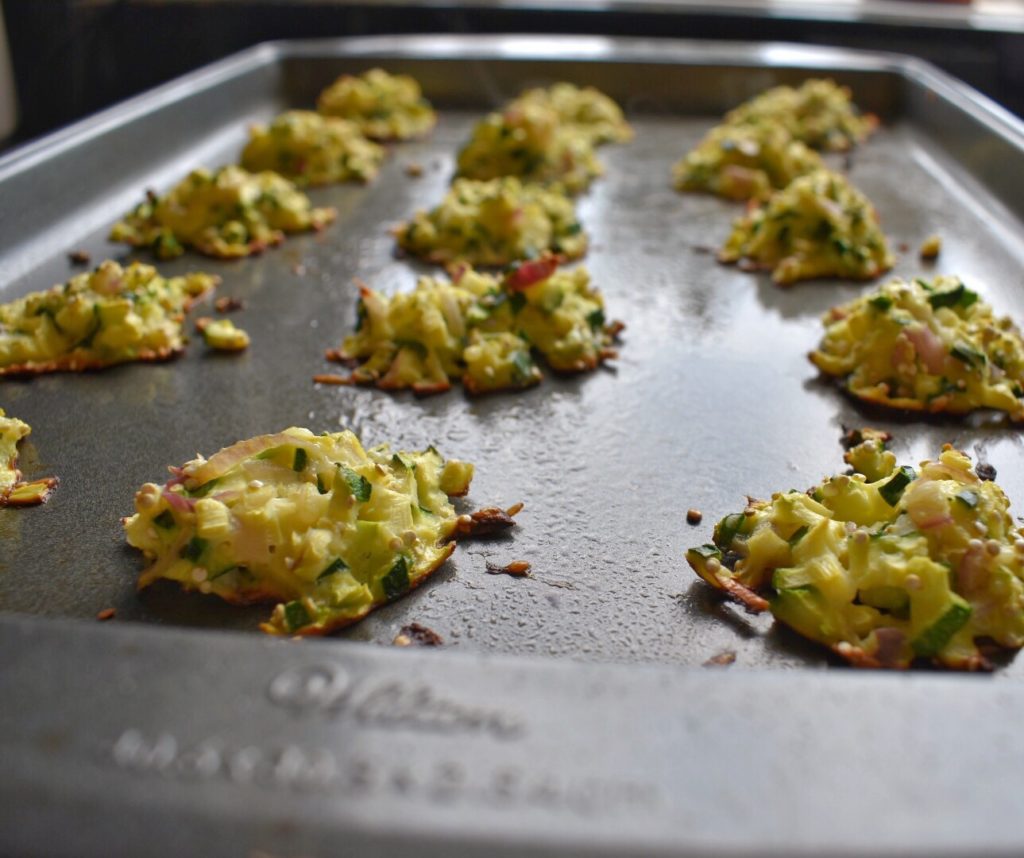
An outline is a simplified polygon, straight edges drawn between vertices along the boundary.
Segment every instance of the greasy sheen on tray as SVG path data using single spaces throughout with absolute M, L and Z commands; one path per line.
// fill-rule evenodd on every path
M 687 551 L 687 560 L 701 578 L 756 611 L 770 610 L 775 618 L 802 635 L 824 645 L 857 667 L 906 668 L 919 658 L 952 669 L 976 670 L 990 667 L 978 646 L 979 639 L 1013 650 L 1024 646 L 1024 531 L 1015 525 L 1006 496 L 997 484 L 977 478 L 966 455 L 946 444 L 937 460 L 922 462 L 919 468 L 897 467 L 894 457 L 880 451 L 877 433 L 861 442 L 871 450 L 852 449 L 847 457 L 855 472 L 831 477 L 807 492 L 778 492 L 768 501 L 750 499 L 745 511 L 724 517 L 714 530 L 714 543 Z M 868 476 L 858 471 L 864 461 L 881 472 Z
M 457 159 L 457 176 L 472 179 L 487 180 L 505 176 L 515 176 L 524 181 L 560 187 L 573 194 L 586 190 L 594 178 L 602 174 L 603 168 L 596 158 L 590 138 L 586 133 L 571 125 L 563 125 L 557 112 L 543 103 L 513 103 L 502 111 L 489 114 L 474 126 L 471 138 L 459 153 Z
M 307 197 L 288 180 L 274 172 L 251 173 L 239 166 L 227 166 L 211 172 L 205 169 L 195 170 L 163 197 L 149 191 L 146 199 L 114 226 L 110 236 L 111 240 L 151 249 L 158 258 L 165 259 L 181 255 L 187 246 L 209 256 L 224 258 L 247 257 L 282 242 L 286 233 L 321 229 L 336 218 L 334 208 L 314 208 Z
M 57 486 L 58 480 L 55 476 L 31 481 L 22 481 L 22 474 L 18 467 L 18 454 L 17 447 L 20 441 L 31 433 L 31 427 L 23 421 L 6 415 L 0 407 L 0 507 L 11 506 L 28 506 L 44 503 Z
M 678 190 L 706 192 L 734 200 L 765 199 L 774 190 L 784 188 L 796 178 L 825 167 L 821 157 L 800 141 L 792 139 L 784 129 L 773 125 L 739 126 L 724 125 L 713 128 L 698 145 L 673 166 L 674 185 Z
M 738 262 L 747 270 L 769 269 L 776 284 L 787 285 L 800 280 L 830 277 L 859 280 L 874 279 L 892 267 L 893 259 L 871 202 L 839 173 L 822 169 L 796 179 L 735 222 L 731 233 L 719 255 L 720 261 L 728 263 Z
M 397 294 L 389 298 L 365 286 L 361 290 L 357 329 L 331 357 L 358 364 L 349 377 L 349 382 L 373 384 L 385 389 L 409 388 L 421 395 L 449 390 L 452 379 L 461 379 L 468 392 L 476 394 L 529 387 L 543 378 L 532 353 L 538 352 L 555 371 L 569 373 L 588 371 L 615 355 L 614 338 L 622 325 L 606 322 L 602 296 L 592 287 L 586 269 L 558 270 L 554 256 L 518 264 L 501 277 L 464 267 L 455 271 L 452 280 L 423 277 L 413 292 Z
M 580 87 L 568 82 L 557 82 L 545 88 L 534 88 L 522 92 L 509 106 L 539 105 L 555 111 L 561 124 L 584 136 L 594 146 L 610 142 L 623 143 L 632 139 L 634 132 L 624 117 L 621 108 L 614 100 L 592 86 Z
M 962 414 L 978 409 L 994 409 L 1006 412 L 1012 420 L 1024 420 L 1024 342 L 1016 325 L 1007 317 L 995 318 L 992 308 L 956 276 L 940 276 L 930 280 L 920 278 L 907 282 L 897 279 L 860 298 L 832 308 L 824 315 L 825 335 L 809 358 L 824 373 L 842 379 L 846 389 L 858 399 L 893 408 Z
M 418 211 L 411 220 L 399 226 L 395 232 L 398 244 L 403 250 L 437 264 L 460 262 L 484 266 L 503 266 L 515 261 L 537 257 L 550 251 L 569 259 L 579 258 L 586 252 L 587 238 L 577 217 L 572 201 L 560 193 L 532 184 L 524 184 L 514 176 L 485 181 L 456 179 L 440 204 L 430 211 Z
M 0 305 L 0 376 L 97 369 L 125 362 L 166 360 L 184 349 L 181 319 L 192 304 L 216 286 L 220 279 L 201 272 L 165 279 L 151 266 L 134 262 L 126 268 L 108 259 L 91 272 L 76 275 L 64 284 Z
M 200 456 L 173 471 L 165 486 L 147 483 L 135 494 L 135 514 L 124 521 L 127 543 L 141 550 L 149 564 L 138 581 L 141 589 L 162 578 L 178 582 L 184 589 L 216 595 L 232 603 L 276 602 L 269 620 L 260 627 L 271 634 L 320 635 L 348 625 L 419 585 L 453 553 L 455 535 L 489 532 L 512 525 L 514 511 L 487 510 L 471 515 L 458 515 L 448 498 L 467 494 L 474 467 L 458 460 L 444 460 L 436 450 L 392 452 L 386 444 L 366 450 L 351 431 L 315 435 L 305 428 L 292 428 L 238 442 L 207 459 Z
M 799 87 L 780 86 L 769 89 L 732 110 L 725 117 L 725 124 L 760 126 L 769 125 L 783 128 L 791 137 L 817 149 L 844 151 L 865 140 L 878 126 L 877 117 L 869 114 L 863 116 L 851 100 L 851 90 L 828 79 L 808 79 Z
M 293 181 L 298 186 L 317 186 L 346 181 L 370 181 L 377 175 L 385 154 L 383 147 L 367 139 L 355 124 L 336 117 L 326 117 L 311 111 L 294 110 L 280 114 L 267 125 L 259 124 L 250 127 L 250 139 L 241 156 L 241 165 L 251 172 L 274 171 Z
M 424 98 L 419 84 L 414 78 L 404 75 L 393 75 L 376 67 L 357 76 L 344 74 L 323 91 L 318 98 L 317 109 L 321 114 L 343 118 L 356 124 L 365 136 L 374 140 L 405 140 L 424 136 L 435 126 L 437 117 L 429 102 Z

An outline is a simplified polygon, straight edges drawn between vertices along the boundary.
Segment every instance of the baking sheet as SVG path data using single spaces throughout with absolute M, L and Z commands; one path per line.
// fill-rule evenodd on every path
M 98 373 L 1 382 L 3 406 L 35 427 L 23 457 L 27 476 L 58 473 L 63 483 L 43 509 L 0 512 L 5 544 L 0 602 L 7 611 L 87 618 L 114 607 L 118 620 L 252 630 L 267 608 L 243 610 L 163 584 L 137 596 L 133 584 L 142 559 L 123 544 L 118 519 L 132 511 L 133 491 L 144 482 L 163 479 L 165 468 L 247 437 L 299 424 L 319 432 L 351 427 L 368 445 L 388 441 L 400 448 L 435 447 L 477 464 L 472 504 L 527 504 L 511 540 L 464 544 L 432 583 L 343 634 L 351 639 L 388 642 L 405 622 L 420 621 L 463 649 L 598 659 L 699 664 L 724 649 L 736 650 L 740 664 L 819 666 L 826 656 L 770 623 L 722 604 L 681 560 L 686 547 L 708 540 L 714 520 L 743 506 L 743 497 L 812 484 L 841 466 L 840 429 L 868 420 L 833 389 L 818 382 L 805 354 L 818 342 L 821 311 L 862 292 L 862 285 L 811 282 L 783 292 L 767 280 L 716 264 L 713 254 L 740 208 L 719 198 L 675 193 L 669 168 L 716 120 L 707 101 L 687 110 L 672 91 L 615 91 L 637 129 L 634 143 L 600 150 L 608 172 L 578 204 L 593 245 L 585 263 L 606 298 L 609 315 L 627 323 L 620 359 L 609 369 L 572 379 L 552 378 L 531 391 L 469 400 L 460 389 L 432 398 L 312 384 L 313 373 L 331 370 L 322 357 L 353 326 L 357 277 L 387 293 L 411 289 L 426 267 L 396 256 L 387 227 L 440 199 L 451 177 L 453 157 L 481 112 L 529 84 L 590 77 L 588 66 L 537 64 L 492 72 L 485 62 L 467 64 L 479 90 L 471 107 L 463 93 L 444 94 L 467 69 L 451 60 L 425 67 L 420 75 L 441 112 L 440 126 L 428 140 L 396 146 L 376 183 L 314 190 L 314 202 L 338 207 L 339 221 L 319 235 L 299 236 L 257 258 L 229 264 L 191 254 L 159 268 L 169 274 L 202 268 L 224 278 L 218 294 L 241 298 L 247 309 L 232 318 L 252 334 L 253 346 L 240 356 L 210 354 L 196 341 L 183 359 L 158 366 L 125 366 Z M 1024 316 L 1016 273 L 1020 268 L 1020 223 L 992 215 L 999 208 L 936 150 L 899 106 L 893 79 L 859 80 L 858 101 L 889 108 L 882 131 L 851 158 L 851 179 L 875 202 L 894 247 L 905 245 L 893 274 L 959 273 L 998 308 Z M 346 65 L 319 62 L 285 75 L 277 87 L 254 84 L 259 98 L 250 112 L 229 118 L 176 154 L 175 165 L 216 165 L 236 159 L 249 123 L 311 102 L 311 95 Z M 950 441 L 994 464 L 1010 497 L 1024 501 L 1016 430 L 896 422 L 872 416 L 870 422 L 893 431 L 899 458 L 914 462 Z M 63 280 L 76 270 L 61 254 L 3 287 L 4 299 Z M 151 259 L 105 242 L 107 224 L 87 235 L 65 234 L 65 249 L 85 248 L 96 261 L 109 256 Z M 522 580 L 484 574 L 486 561 L 529 560 L 535 577 Z M 937 263 L 921 265 L 915 248 L 931 231 L 944 235 L 945 247 Z M 727 86 L 715 94 L 722 109 L 742 96 Z M 700 527 L 683 521 L 691 506 L 706 513 Z M 758 88 L 771 82 L 767 72 L 750 73 Z M 422 179 L 405 174 L 411 162 L 425 167 Z M 135 194 L 154 184 L 139 177 Z
M 0 295 L 5 300 L 69 277 L 65 251 L 84 248 L 97 260 L 123 251 L 104 242 L 109 225 L 150 186 L 167 187 L 194 165 L 226 163 L 238 155 L 247 123 L 302 105 L 337 74 L 378 64 L 418 74 L 443 116 L 430 140 L 398 146 L 375 184 L 314 190 L 314 202 L 338 206 L 339 221 L 320 235 L 297 237 L 258 258 L 228 264 L 187 255 L 161 271 L 210 270 L 225 280 L 217 294 L 241 297 L 248 306 L 233 318 L 254 337 L 250 350 L 238 356 L 210 356 L 197 341 L 178 362 L 0 383 L 0 404 L 35 427 L 21 460 L 28 478 L 56 472 L 63 484 L 44 508 L 0 511 L 1 668 L 22 708 L 0 708 L 7 748 L 18 755 L 7 789 L 31 823 L 6 829 L 6 843 L 46 842 L 51 815 L 76 807 L 71 830 L 115 833 L 117 810 L 128 802 L 153 824 L 196 823 L 195 841 L 165 843 L 167 853 L 244 854 L 215 840 L 216 808 L 237 807 L 243 785 L 167 781 L 178 764 L 147 752 L 125 764 L 115 751 L 133 729 L 153 743 L 170 730 L 181 754 L 206 741 L 303 743 L 309 723 L 274 719 L 267 695 L 287 663 L 357 665 L 358 676 L 419 677 L 476 702 L 514 710 L 529 728 L 511 755 L 585 778 L 603 775 L 661 797 L 624 828 L 639 851 L 697 854 L 716 845 L 740 853 L 841 850 L 832 832 L 854 852 L 958 847 L 971 842 L 971 819 L 1003 820 L 991 790 L 962 797 L 971 777 L 935 749 L 981 713 L 1012 712 L 1019 664 L 1010 658 L 994 678 L 883 677 L 829 669 L 822 651 L 723 602 L 688 570 L 683 550 L 708 540 L 715 520 L 753 496 L 810 484 L 841 467 L 840 427 L 869 424 L 892 430 L 899 459 L 916 463 L 948 440 L 995 466 L 1011 500 L 1024 504 L 1019 431 L 985 423 L 915 422 L 863 412 L 817 378 L 804 354 L 818 341 L 820 312 L 863 291 L 859 284 L 812 283 L 780 291 L 765 278 L 718 266 L 711 254 L 739 209 L 722 200 L 673 192 L 668 170 L 727 107 L 771 84 L 825 72 L 854 86 L 859 103 L 883 114 L 883 129 L 852 158 L 851 178 L 876 203 L 894 247 L 906 243 L 893 274 L 959 273 L 1000 310 L 1024 318 L 1019 275 L 1023 243 L 1019 126 L 972 93 L 917 63 L 890 57 L 778 46 L 695 45 L 588 39 L 447 38 L 284 44 L 250 52 L 0 161 Z M 593 247 L 584 263 L 627 330 L 615 368 L 571 379 L 552 377 L 528 392 L 470 400 L 458 389 L 431 399 L 311 383 L 354 320 L 355 276 L 386 292 L 411 289 L 423 265 L 395 257 L 386 227 L 441 198 L 455 153 L 475 118 L 530 83 L 593 80 L 625 104 L 638 132 L 634 143 L 600 150 L 608 173 L 579 204 Z M 119 522 L 137 487 L 194 455 L 289 425 L 355 430 L 367 443 L 436 447 L 478 465 L 469 501 L 475 505 L 527 503 L 512 538 L 462 546 L 430 583 L 331 640 L 275 648 L 253 629 L 266 609 L 239 610 L 167 585 L 136 595 L 140 557 L 124 545 Z M 315 804 L 298 829 L 257 828 L 267 842 L 318 855 L 340 830 L 395 855 L 402 837 L 383 838 L 395 806 L 441 855 L 459 842 L 470 855 L 496 848 L 465 802 L 431 829 L 432 795 L 390 790 L 352 799 L 363 815 Z M 509 850 L 597 848 L 622 814 L 568 827 L 568 810 L 537 799 L 518 825 L 497 829 Z M 863 737 L 920 777 L 906 792 L 964 804 L 939 827 L 871 790 Z M 508 756 L 491 746 L 446 744 L 421 726 L 410 729 L 400 751 L 429 772 L 454 760 L 472 776 Z M 682 812 L 705 784 L 724 802 L 740 802 L 748 778 L 772 786 L 775 819 Z M 315 734 L 347 750 L 337 763 L 349 778 L 360 741 L 387 757 L 379 723 L 345 723 Z M 397 652 L 345 642 L 387 643 L 410 620 L 434 628 L 447 650 L 399 661 Z M 1024 755 L 1004 730 L 1002 755 L 985 763 L 990 782 L 1016 787 Z M 735 715 L 722 729 L 738 736 L 755 710 L 779 714 L 756 724 L 758 741 L 730 751 L 712 723 L 716 704 Z M 532 580 L 486 575 L 484 562 L 531 561 Z M 256 790 L 238 824 L 276 808 L 277 793 Z M 919 241 L 937 230 L 945 242 L 934 266 L 915 259 Z M 1010 825 L 991 829 L 979 852 L 1021 845 Z M 685 671 L 726 650 L 737 653 L 728 672 Z M 85 726 L 59 701 L 64 688 L 91 713 Z M 802 801 L 816 812 L 798 826 L 780 823 Z M 910 735 L 933 699 L 941 699 L 924 737 Z M 133 792 L 143 776 L 165 781 L 149 798 Z M 53 765 L 82 779 L 57 788 Z M 112 606 L 118 619 L 99 627 L 91 618 Z M 481 677 L 502 675 L 512 683 L 496 692 Z M 45 652 L 67 660 L 47 677 Z M 723 769 L 710 776 L 713 748 L 722 748 Z M 705 513 L 697 528 L 684 523 L 691 506 Z M 82 797 L 98 784 L 111 785 L 105 799 Z M 410 161 L 427 167 L 419 180 L 404 173 Z M 878 818 L 877 829 L 856 833 L 863 818 Z M 989 748 L 983 736 L 970 736 L 963 747 Z M 837 784 L 833 766 L 855 773 Z M 827 725 L 804 714 L 830 711 Z M 843 800 L 822 805 L 827 788 Z

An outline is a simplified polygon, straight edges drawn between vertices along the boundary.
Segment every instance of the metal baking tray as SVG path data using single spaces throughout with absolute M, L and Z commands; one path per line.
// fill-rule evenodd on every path
M 784 290 L 713 260 L 738 208 L 720 199 L 673 192 L 669 169 L 731 105 L 769 86 L 825 73 L 853 87 L 859 105 L 882 116 L 882 131 L 848 159 L 853 181 L 875 202 L 899 258 L 893 274 L 960 273 L 1000 310 L 1024 319 L 1024 130 L 1019 122 L 967 87 L 920 62 L 899 56 L 777 44 L 729 44 L 577 37 L 419 37 L 274 43 L 253 48 L 0 159 L 0 300 L 52 285 L 73 274 L 66 252 L 128 256 L 104 236 L 147 187 L 166 188 L 193 167 L 234 161 L 251 122 L 309 104 L 335 75 L 381 65 L 417 76 L 442 116 L 430 139 L 396 146 L 376 183 L 314 190 L 314 201 L 339 208 L 337 224 L 249 260 L 225 263 L 188 254 L 160 270 L 205 269 L 223 277 L 219 293 L 245 299 L 236 321 L 252 333 L 253 347 L 237 357 L 210 356 L 195 342 L 180 361 L 0 383 L 0 404 L 35 427 L 21 460 L 28 477 L 57 473 L 62 485 L 43 508 L 0 511 L 0 710 L 0 853 L 53 855 L 429 855 L 1020 854 L 1024 841 L 1012 809 L 1024 781 L 1024 749 L 1014 714 L 1024 702 L 1018 661 L 1008 657 L 993 676 L 887 675 L 849 671 L 787 632 L 724 603 L 688 570 L 682 555 L 748 495 L 810 485 L 841 466 L 840 427 L 870 424 L 893 431 L 900 460 L 919 461 L 950 441 L 996 467 L 1010 498 L 1024 505 L 1024 470 L 1019 431 L 986 421 L 922 422 L 862 411 L 817 377 L 805 354 L 818 341 L 820 312 L 866 287 L 821 281 Z M 354 321 L 356 276 L 385 292 L 410 289 L 426 267 L 395 256 L 387 227 L 440 199 L 473 120 L 527 86 L 565 79 L 599 86 L 621 102 L 638 131 L 634 143 L 600 150 L 608 173 L 578 205 L 593 245 L 585 263 L 627 332 L 614 370 L 548 380 L 529 392 L 470 399 L 459 390 L 427 399 L 311 382 Z M 254 631 L 266 608 L 240 610 L 166 586 L 135 594 L 140 557 L 124 545 L 120 525 L 138 486 L 199 453 L 291 425 L 354 429 L 366 442 L 438 449 L 476 463 L 472 504 L 527 504 L 510 539 L 463 545 L 429 584 L 328 641 L 271 641 Z M 386 645 L 411 620 L 432 627 L 447 643 L 439 651 L 400 651 Z M 531 579 L 486 575 L 485 560 L 530 560 Z M 923 266 L 915 248 L 932 231 L 945 238 L 941 258 Z M 737 655 L 729 669 L 701 667 L 726 650 Z M 706 516 L 696 528 L 684 522 L 691 506 Z M 93 617 L 109 607 L 117 619 L 101 625 Z

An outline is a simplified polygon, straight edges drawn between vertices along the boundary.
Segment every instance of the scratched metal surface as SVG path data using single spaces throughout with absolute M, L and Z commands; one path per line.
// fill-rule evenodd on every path
M 876 203 L 893 246 L 905 245 L 894 274 L 958 273 L 1000 309 L 1024 317 L 1019 278 L 1024 234 L 1019 216 L 994 197 L 1005 190 L 944 152 L 930 126 L 945 108 L 955 121 L 949 135 L 971 136 L 966 113 L 937 97 L 929 102 L 893 61 L 851 53 L 753 48 L 668 50 L 589 39 L 574 61 L 554 61 L 533 41 L 493 41 L 451 50 L 428 42 L 377 42 L 374 57 L 344 57 L 344 49 L 316 43 L 259 55 L 204 82 L 113 114 L 97 145 L 40 146 L 34 162 L 0 168 L 0 223 L 8 222 L 0 294 L 5 299 L 63 280 L 73 272 L 64 252 L 83 247 L 96 259 L 130 255 L 104 238 L 112 220 L 150 185 L 164 188 L 193 166 L 226 163 L 237 157 L 248 122 L 311 103 L 316 91 L 342 70 L 380 63 L 418 73 L 441 112 L 440 126 L 427 141 L 396 146 L 376 183 L 313 191 L 315 202 L 338 207 L 339 221 L 320 235 L 297 237 L 258 258 L 229 264 L 192 255 L 161 267 L 167 274 L 202 268 L 224 278 L 219 293 L 246 301 L 235 321 L 251 333 L 254 345 L 240 356 L 212 356 L 196 341 L 177 362 L 0 383 L 0 404 L 35 427 L 21 458 L 28 477 L 56 472 L 63 483 L 42 509 L 0 511 L 0 604 L 4 611 L 53 618 L 87 618 L 114 607 L 118 622 L 253 630 L 268 608 L 240 609 L 166 585 L 135 593 L 141 558 L 123 543 L 119 521 L 142 482 L 162 479 L 166 467 L 253 435 L 299 424 L 318 431 L 352 428 L 368 445 L 388 441 L 400 449 L 429 445 L 478 465 L 469 504 L 527 504 L 511 539 L 463 545 L 429 584 L 339 636 L 384 645 L 408 621 L 424 623 L 461 651 L 696 665 L 728 649 L 746 666 L 817 669 L 828 663 L 821 651 L 720 601 L 687 569 L 685 548 L 709 539 L 714 520 L 743 505 L 743 497 L 811 484 L 841 466 L 840 428 L 870 419 L 816 377 L 804 354 L 816 343 L 822 310 L 860 293 L 862 286 L 822 282 L 779 291 L 766 278 L 719 266 L 708 252 L 723 240 L 738 207 L 716 198 L 678 194 L 670 188 L 669 168 L 716 120 L 717 113 L 770 83 L 824 71 L 854 84 L 859 102 L 884 114 L 883 130 L 852 158 L 851 178 Z M 626 105 L 637 132 L 634 143 L 600 150 L 608 172 L 578 204 L 593 245 L 585 263 L 605 296 L 609 314 L 627 323 L 620 359 L 609 369 L 568 380 L 553 377 L 529 392 L 470 399 L 458 389 L 433 398 L 312 384 L 312 374 L 332 369 L 321 356 L 353 326 L 356 276 L 386 292 L 410 289 L 425 267 L 396 257 L 386 228 L 440 198 L 450 177 L 453 155 L 482 111 L 530 84 L 560 79 L 596 80 Z M 997 426 L 903 422 L 871 414 L 870 423 L 894 431 L 898 456 L 914 463 L 951 441 L 993 463 L 1010 497 L 1024 504 L 1024 469 L 1018 432 Z M 17 243 L 18 221 L 57 205 L 60 229 Z M 485 574 L 485 562 L 530 561 L 534 577 L 520 580 Z M 940 260 L 923 267 L 912 250 L 932 231 L 946 239 Z M 414 161 L 427 167 L 423 178 L 410 178 L 403 168 Z M 25 195 L 51 180 L 56 198 Z M 706 515 L 697 528 L 683 520 L 692 506 Z M 974 133 L 975 150 L 997 138 Z

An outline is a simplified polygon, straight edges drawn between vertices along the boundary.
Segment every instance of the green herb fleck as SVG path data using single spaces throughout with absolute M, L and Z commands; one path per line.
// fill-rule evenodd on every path
M 734 513 L 726 516 L 715 526 L 714 537 L 715 544 L 723 548 L 728 549 L 736 535 L 739 533 L 744 523 L 745 517 L 742 513 Z
M 916 478 L 916 473 L 913 468 L 907 466 L 903 466 L 884 484 L 879 488 L 879 492 L 882 497 L 891 507 L 895 507 L 907 486 Z
M 208 541 L 198 536 L 193 536 L 182 550 L 181 556 L 189 560 L 194 563 L 198 561 L 208 545 Z
M 936 309 L 943 307 L 954 307 L 967 308 L 978 300 L 978 294 L 966 288 L 963 283 L 958 283 L 955 288 L 942 292 L 933 292 L 928 299 L 932 307 Z
M 381 580 L 383 589 L 387 598 L 392 599 L 402 594 L 409 588 L 409 566 L 407 558 L 403 555 L 399 555 L 389 571 Z
M 955 499 L 966 507 L 970 509 L 976 508 L 978 503 L 978 496 L 974 491 L 968 490 L 963 490 L 955 496 Z
M 348 485 L 351 493 L 356 500 L 360 502 L 365 502 L 370 498 L 372 490 L 372 486 L 366 478 L 360 475 L 350 468 L 344 465 L 339 465 L 343 477 Z
M 789 538 L 788 542 L 791 547 L 795 547 L 809 531 L 809 526 L 805 525 L 794 532 L 792 536 Z
M 522 384 L 532 379 L 534 367 L 534 363 L 528 351 L 524 350 L 517 350 L 512 357 L 512 364 L 513 370 L 512 375 L 515 382 Z
M 176 523 L 173 513 L 168 509 L 166 509 L 153 519 L 154 525 L 163 529 L 169 529 L 174 527 Z
M 336 558 L 317 576 L 316 580 L 318 583 L 337 572 L 350 568 L 341 558 Z
M 289 602 L 284 605 L 284 615 L 286 627 L 289 632 L 293 632 L 311 623 L 312 619 L 306 608 L 301 602 L 296 600 L 296 601 Z
M 868 299 L 868 303 L 874 308 L 882 312 L 889 310 L 893 304 L 893 300 L 888 296 L 884 294 L 879 294 Z
M 295 472 L 302 472 L 306 468 L 308 457 L 306 450 L 301 447 L 297 447 L 295 450 L 293 459 L 292 468 Z

